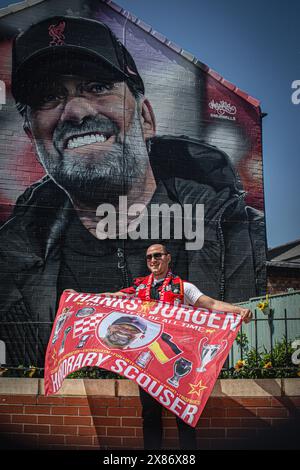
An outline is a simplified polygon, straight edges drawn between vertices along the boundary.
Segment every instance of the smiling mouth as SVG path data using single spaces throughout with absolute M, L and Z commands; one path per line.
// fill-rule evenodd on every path
M 72 149 L 92 144 L 97 143 L 105 143 L 113 134 L 102 133 L 98 132 L 93 132 L 95 133 L 90 133 L 82 134 L 79 136 L 74 136 L 70 137 L 66 140 L 65 147 L 65 148 L 70 149 Z
M 110 336 L 110 341 L 117 344 L 121 344 L 123 345 L 128 343 L 131 339 L 132 338 L 126 335 L 123 335 L 119 333 L 115 333 Z

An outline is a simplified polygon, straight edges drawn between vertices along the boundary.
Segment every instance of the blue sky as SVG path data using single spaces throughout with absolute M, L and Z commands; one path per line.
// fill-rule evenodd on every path
M 258 0 L 254 0 L 250 3 L 245 0 L 153 0 L 116 0 L 116 3 L 137 16 L 215 70 L 232 83 L 261 101 L 262 110 L 269 115 L 263 119 L 263 143 L 265 200 L 268 246 L 271 247 L 300 238 L 300 186 L 299 182 L 300 170 L 300 104 L 296 105 L 292 103 L 291 96 L 293 92 L 291 85 L 294 80 L 300 80 L 300 34 L 299 30 L 300 4 L 299 0 L 291 0 L 281 3 Z M 14 2 L 0 0 L 0 5 L 5 6 Z

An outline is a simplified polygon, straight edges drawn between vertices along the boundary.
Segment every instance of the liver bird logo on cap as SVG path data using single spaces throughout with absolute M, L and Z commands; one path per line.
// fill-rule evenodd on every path
M 65 28 L 65 21 L 61 21 L 58 25 L 50 25 L 48 29 L 49 33 L 49 35 L 52 39 L 49 44 L 51 46 L 60 46 L 65 44 L 64 40 L 65 40 L 64 32 Z

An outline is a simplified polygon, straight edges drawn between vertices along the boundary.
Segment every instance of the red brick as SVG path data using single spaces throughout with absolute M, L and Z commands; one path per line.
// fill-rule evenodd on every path
M 178 439 L 177 439 L 168 438 L 163 440 L 163 448 L 174 449 L 178 449 L 179 446 Z
M 238 401 L 236 399 L 234 400 L 231 399 L 226 397 L 213 397 L 209 398 L 205 407 L 206 408 L 224 408 L 239 407 L 240 405 Z
M 94 408 L 109 407 L 114 407 L 119 406 L 120 400 L 118 397 L 114 398 L 108 398 L 100 397 L 102 398 L 96 397 L 89 397 L 89 406 L 94 409 Z
M 95 426 L 99 425 L 102 426 L 121 426 L 121 418 L 117 417 L 94 417 L 92 421 Z
M 281 426 L 280 427 L 284 426 L 288 426 L 292 421 L 288 418 L 274 418 L 271 420 L 272 426 L 273 428 L 277 426 Z
M 107 430 L 107 436 L 135 436 L 135 430 L 131 428 L 127 428 L 117 427 L 116 428 L 112 427 L 108 427 Z
M 65 440 L 65 437 L 63 436 L 49 435 L 39 435 L 38 438 L 38 443 L 41 444 L 49 445 L 58 444 L 64 444 Z
M 24 427 L 24 431 L 25 433 L 40 434 L 49 434 L 50 430 L 50 426 L 48 425 L 26 425 L 25 423 Z
M 100 449 L 99 438 L 100 440 L 100 435 L 96 435 L 98 436 L 93 436 L 93 445 L 97 447 L 99 449 Z
M 75 406 L 73 405 L 80 406 L 88 406 L 89 408 L 89 401 L 87 397 L 65 397 L 65 405 L 68 406 Z
M 66 444 L 77 445 L 84 445 L 84 446 L 93 444 L 93 440 L 91 436 L 66 436 Z
M 134 408 L 118 408 L 110 407 L 112 408 L 108 408 L 108 416 L 136 416 L 136 409 Z
M 1 427 L 0 431 L 3 435 L 3 433 L 12 433 L 10 432 L 22 433 L 23 429 L 23 425 L 21 424 L 16 424 L 8 423 L 2 426 Z
M 58 406 L 54 406 L 52 409 L 52 414 L 55 415 L 69 415 L 78 416 L 78 407 L 74 407 Z
M 91 425 L 92 419 L 91 417 L 87 417 L 83 416 L 82 417 L 76 416 L 65 416 L 64 419 L 64 425 L 82 425 L 87 426 Z
M 225 427 L 223 428 L 232 427 L 240 427 L 240 425 L 241 419 L 237 418 L 211 418 L 211 427 Z
M 3 404 L 35 404 L 36 402 L 36 396 L 26 395 L 1 395 L 1 397 L 0 402 Z
M 201 439 L 197 441 L 197 449 L 202 450 L 208 450 L 210 449 L 211 439 L 201 438 Z
M 139 427 L 142 425 L 142 421 L 140 418 L 136 418 L 132 417 L 133 418 L 127 417 L 121 417 L 122 427 Z
M 204 427 L 209 427 L 210 425 L 210 420 L 211 419 L 207 418 L 201 416 L 197 424 L 197 427 L 201 428 Z
M 287 403 L 292 404 L 300 409 L 300 397 L 285 397 L 285 398 L 284 402 Z
M 39 414 L 50 415 L 51 411 L 51 407 L 49 406 L 36 405 L 34 406 L 25 406 L 24 411 L 25 414 L 34 414 L 38 415 Z
M 162 419 L 163 425 L 166 426 L 173 427 L 171 426 L 176 426 L 176 419 L 174 414 L 172 413 L 167 414 L 169 415 L 164 415 L 163 413 Z
M 286 408 L 286 407 L 288 403 L 285 397 L 280 398 L 276 397 L 272 397 L 271 404 L 272 407 L 281 407 Z
M 125 407 L 141 407 L 141 403 L 139 398 L 137 397 L 121 397 L 120 400 L 120 406 Z
M 226 409 L 224 408 L 205 408 L 203 412 L 202 413 L 201 417 L 225 417 L 226 415 Z
M 242 418 L 241 421 L 241 427 L 247 427 L 251 428 L 256 427 L 254 428 L 270 427 L 271 423 L 271 419 L 267 419 L 251 418 Z
M 251 398 L 239 398 L 239 403 L 244 406 L 247 407 L 266 407 L 271 406 L 271 397 L 255 397 Z
M 168 429 L 164 429 L 163 434 L 164 438 L 176 438 L 178 437 L 178 433 L 177 429 L 173 428 L 166 428 Z M 141 428 L 136 436 L 137 435 L 141 437 L 143 436 L 143 432 Z
M 238 429 L 227 429 L 227 437 L 230 438 L 241 438 L 254 439 L 256 436 L 256 429 L 250 429 L 240 428 Z
M 65 399 L 64 397 L 52 396 L 47 397 L 41 395 L 37 397 L 37 403 L 41 405 L 43 404 L 47 404 L 49 405 L 53 404 L 60 405 L 64 405 L 65 401 Z
M 107 436 L 107 428 L 104 426 L 96 426 L 95 428 L 97 436 Z
M 143 447 L 143 439 L 141 438 L 133 438 L 127 437 L 123 439 L 123 447 L 127 449 L 134 449 L 132 448 L 142 449 Z
M 26 448 L 31 449 L 35 448 L 37 445 L 37 439 L 38 435 L 25 435 L 15 434 L 11 433 L 13 434 L 6 434 L 5 439 L 7 446 L 10 442 L 12 447 L 20 445 L 21 447 L 25 445 L 26 445 Z
M 26 415 L 23 414 L 19 415 L 12 415 L 12 422 L 15 423 L 27 423 L 36 424 L 37 422 L 37 416 L 35 415 Z
M 118 446 L 122 446 L 122 438 L 120 437 L 113 437 L 109 436 L 111 437 L 100 437 L 99 440 L 99 444 L 100 448 L 106 447 L 107 446 L 110 448 L 114 448 Z
M 197 430 L 197 436 L 201 438 L 203 437 L 212 438 L 219 438 L 224 437 L 225 439 L 225 429 L 219 428 L 205 428 L 201 429 L 201 428 Z
M 79 415 L 82 416 L 90 416 L 92 415 L 90 407 L 87 407 L 83 406 L 78 408 L 79 412 Z M 106 414 L 106 410 L 104 407 L 103 409 L 105 412 Z
M 93 436 L 97 435 L 97 432 L 95 427 L 89 426 L 79 426 L 78 429 L 78 435 L 81 436 Z
M 284 408 L 272 408 L 268 407 L 270 408 L 258 408 L 257 411 L 257 416 L 266 417 L 274 417 L 283 418 L 288 416 L 288 410 L 287 410 Z
M 14 415 L 6 414 L 2 414 L 4 415 L 0 415 L 0 424 L 3 423 L 10 423 L 12 420 L 12 416 Z M 21 416 L 23 416 L 22 414 Z
M 23 413 L 23 406 L 13 405 L 0 405 L 0 414 L 7 414 L 5 413 L 12 414 L 19 414 Z
M 256 409 L 254 408 L 250 409 L 244 408 L 229 408 L 225 411 L 227 411 L 227 416 L 230 417 L 255 417 L 256 415 Z
M 41 415 L 37 417 L 38 419 L 38 423 L 41 424 L 49 424 L 56 425 L 63 424 L 63 416 L 42 415 Z
M 92 409 L 88 407 L 79 407 L 79 415 L 85 416 L 89 415 L 90 416 L 107 416 L 107 410 L 108 408 L 101 407 Z
M 77 435 L 77 426 L 60 426 L 52 425 L 51 428 L 51 434 L 58 435 L 62 434 L 65 435 Z
M 220 450 L 227 449 L 229 446 L 231 449 L 238 448 L 239 448 L 240 443 L 242 442 L 241 440 L 227 439 L 226 440 L 222 439 L 211 439 L 210 442 L 210 449 L 215 450 Z

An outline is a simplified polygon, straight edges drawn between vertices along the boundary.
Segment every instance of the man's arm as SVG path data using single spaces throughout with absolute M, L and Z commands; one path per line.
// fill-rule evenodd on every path
M 196 307 L 205 308 L 215 310 L 219 310 L 225 312 L 236 313 L 240 315 L 245 323 L 249 323 L 252 317 L 252 313 L 249 309 L 241 307 L 225 302 L 217 300 L 205 295 L 201 295 L 197 300 L 194 305 Z

